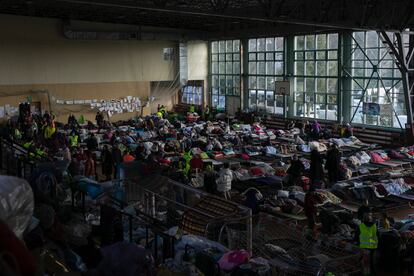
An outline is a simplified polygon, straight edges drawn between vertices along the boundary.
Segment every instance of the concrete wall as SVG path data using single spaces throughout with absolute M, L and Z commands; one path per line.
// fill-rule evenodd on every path
M 174 61 L 165 61 L 163 57 L 163 49 L 176 46 L 176 42 L 168 41 L 76 41 L 65 39 L 62 34 L 62 25 L 61 20 L 4 15 L 0 15 L 0 34 L 0 106 L 7 104 L 16 105 L 31 93 L 34 101 L 41 101 L 42 109 L 48 109 L 49 103 L 45 95 L 29 92 L 34 89 L 47 90 L 52 98 L 63 99 L 106 99 L 117 98 L 129 95 L 140 96 L 144 100 L 148 99 L 150 91 L 150 81 L 170 81 L 174 79 L 177 73 L 177 67 Z M 60 115 L 59 119 L 66 120 L 70 108 L 83 114 L 89 119 L 94 118 L 94 113 L 84 106 L 58 106 L 51 104 L 52 108 Z M 131 117 L 131 113 L 126 113 L 121 116 L 113 117 L 114 120 Z M 96 24 L 91 24 L 90 30 L 95 30 Z M 105 29 L 104 24 L 100 24 L 101 29 Z M 89 25 L 83 22 L 83 27 Z M 115 30 L 113 24 L 110 30 Z
M 208 42 L 204 41 L 189 41 L 188 44 L 188 68 L 189 80 L 204 80 L 204 104 L 208 103 L 207 99 L 208 91 L 208 60 L 209 62 L 208 53 Z

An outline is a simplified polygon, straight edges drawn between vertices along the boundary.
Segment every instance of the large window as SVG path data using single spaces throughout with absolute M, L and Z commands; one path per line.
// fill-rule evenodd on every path
M 332 120 L 337 120 L 338 100 L 338 34 L 320 34 L 316 35 L 299 36 L 295 36 L 294 55 L 294 116 L 313 118 Z
M 212 106 L 223 110 L 225 107 L 226 96 L 240 96 L 241 82 L 241 51 L 240 40 L 227 40 L 225 41 L 215 41 L 211 43 L 211 88 Z
M 202 105 L 203 101 L 203 82 L 201 81 L 189 81 L 188 80 L 187 85 L 183 86 L 181 94 L 181 103 L 189 104 L 194 105 Z
M 282 95 L 275 95 L 275 81 L 282 81 L 285 73 L 284 67 L 284 41 L 283 37 L 270 38 L 249 39 L 248 60 L 248 65 L 249 69 L 248 74 L 249 84 L 248 89 L 249 87 L 249 109 L 258 110 L 264 112 L 280 114 L 284 114 L 284 100 Z
M 401 75 L 392 56 L 390 55 L 388 47 L 386 47 L 377 33 L 373 31 L 371 32 L 356 32 L 352 34 L 351 41 L 352 53 L 351 64 L 351 68 L 345 68 L 347 74 L 352 78 L 351 93 L 351 115 L 353 123 L 357 123 L 390 127 L 403 127 L 407 120 L 404 102 L 405 102 L 402 84 Z M 392 41 L 396 39 L 391 32 L 389 36 Z M 365 107 L 371 106 L 370 111 Z

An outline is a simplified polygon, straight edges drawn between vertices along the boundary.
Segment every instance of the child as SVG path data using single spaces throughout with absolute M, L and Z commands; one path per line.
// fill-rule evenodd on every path
M 225 199 L 226 199 L 230 200 L 231 198 L 230 194 L 232 179 L 233 181 L 233 173 L 230 168 L 230 164 L 229 163 L 225 163 L 223 168 L 220 170 L 218 179 L 217 180 L 217 191 L 221 193 L 223 193 Z

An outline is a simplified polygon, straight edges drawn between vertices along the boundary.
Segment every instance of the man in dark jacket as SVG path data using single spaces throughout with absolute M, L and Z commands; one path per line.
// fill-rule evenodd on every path
M 327 153 L 326 159 L 326 163 L 325 168 L 326 168 L 328 172 L 329 184 L 333 184 L 340 180 L 339 178 L 340 170 L 341 153 L 340 152 L 335 144 L 332 144 L 330 148 Z
M 88 150 L 92 152 L 92 151 L 96 151 L 98 148 L 98 143 L 97 139 L 93 133 L 91 133 L 89 139 L 88 137 L 86 144 L 87 142 L 87 146 Z
M 322 156 L 320 154 L 317 149 L 313 149 L 311 152 L 310 176 L 312 186 L 313 185 L 320 185 L 322 184 L 324 179 L 323 162 Z
M 113 145 L 112 154 L 114 169 L 114 178 L 117 178 L 118 176 L 118 167 L 122 162 L 122 153 L 120 149 L 118 144 Z

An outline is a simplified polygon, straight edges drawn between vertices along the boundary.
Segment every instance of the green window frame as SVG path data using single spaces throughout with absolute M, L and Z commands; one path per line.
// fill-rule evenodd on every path
M 294 116 L 301 117 L 328 120 L 336 121 L 338 117 L 338 105 L 339 77 L 338 69 L 339 67 L 339 35 L 335 33 L 327 34 L 313 34 L 298 36 L 294 37 L 294 59 L 293 92 Z
M 276 95 L 275 90 L 275 82 L 284 80 L 285 73 L 285 56 L 284 37 L 268 37 L 266 38 L 254 38 L 248 40 L 248 99 L 249 109 L 269 113 L 283 115 L 284 113 L 284 95 Z
M 352 33 L 351 42 L 351 68 L 346 68 L 348 75 L 352 78 L 351 91 L 348 91 L 351 96 L 351 122 L 357 124 L 363 124 L 384 127 L 403 128 L 407 120 L 404 95 L 401 74 L 395 62 L 394 58 L 390 54 L 390 50 L 382 41 L 381 37 L 374 31 L 369 31 L 365 32 L 356 32 Z M 380 105 L 380 115 L 375 115 L 363 114 L 363 102 L 378 104 Z M 393 42 L 396 39 L 392 32 L 387 34 Z M 403 36 L 404 43 L 408 46 L 408 36 Z
M 211 103 L 212 107 L 220 109 L 226 109 L 226 96 L 240 96 L 241 92 L 241 70 L 242 66 L 241 47 L 241 40 L 222 40 L 220 41 L 215 41 L 211 42 L 210 66 L 210 71 L 211 83 L 210 87 L 211 99 Z

